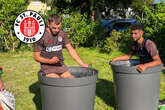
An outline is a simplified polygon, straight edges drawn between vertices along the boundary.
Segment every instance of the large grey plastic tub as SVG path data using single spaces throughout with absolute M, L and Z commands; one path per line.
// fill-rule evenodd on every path
M 69 67 L 69 71 L 77 78 L 69 79 L 62 79 L 50 78 L 43 76 L 39 71 L 38 75 L 40 84 L 42 103 L 42 110 L 94 110 L 94 102 L 95 96 L 96 82 L 98 74 L 98 71 L 94 69 L 90 68 L 78 67 Z
M 158 110 L 159 91 L 160 87 L 160 81 L 161 65 L 146 69 L 144 72 L 138 72 L 135 65 L 139 64 L 139 61 L 137 60 L 131 60 L 127 61 L 122 61 L 110 62 L 114 75 L 114 79 L 116 95 L 117 109 L 118 110 Z

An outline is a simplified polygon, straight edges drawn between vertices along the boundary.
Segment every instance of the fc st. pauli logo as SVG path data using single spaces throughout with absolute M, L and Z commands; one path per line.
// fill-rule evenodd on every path
M 28 10 L 23 12 L 19 15 L 18 16 L 15 21 L 14 26 L 14 30 L 16 35 L 22 42 L 27 43 L 34 43 L 41 39 L 41 38 L 43 35 L 45 31 L 45 23 L 43 19 L 40 14 L 36 13 L 38 12 Z

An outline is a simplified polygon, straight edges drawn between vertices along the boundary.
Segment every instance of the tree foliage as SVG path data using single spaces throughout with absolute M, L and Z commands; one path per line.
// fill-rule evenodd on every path
M 0 50 L 7 51 L 14 51 L 18 46 L 20 41 L 18 40 L 14 34 L 13 27 L 14 22 L 16 18 L 21 12 L 25 10 L 27 3 L 27 1 L 23 0 L 0 0 Z
M 144 8 L 144 6 L 150 7 L 151 6 L 152 8 L 153 0 L 136 0 L 134 1 L 133 1 L 131 5 L 130 5 L 133 9 L 135 13 L 143 18 Z
M 137 17 L 144 26 L 145 30 L 145 36 L 146 36 L 155 42 L 158 48 L 159 52 L 161 56 L 165 56 L 165 51 L 164 53 L 165 47 L 165 28 L 165 4 L 163 1 L 161 4 L 149 5 L 143 4 L 143 6 L 138 8 L 137 6 L 137 9 L 143 8 L 144 18 L 138 14 Z M 129 31 L 121 32 L 112 31 L 110 35 L 105 41 L 105 43 L 103 49 L 106 51 L 110 52 L 112 50 L 116 50 L 120 49 L 121 50 L 123 46 L 125 49 L 128 47 L 126 46 L 130 44 L 130 40 L 129 38 L 130 36 Z
M 97 47 L 103 44 L 100 44 L 103 42 L 105 38 L 105 34 L 104 30 L 100 25 L 99 23 L 91 21 L 91 20 L 86 18 L 87 15 L 82 15 L 79 13 L 72 12 L 71 14 L 64 14 L 62 15 L 63 19 L 62 24 L 63 22 L 63 29 L 66 31 L 71 42 L 74 47 L 83 46 L 93 46 Z
M 165 3 L 163 2 L 160 4 L 156 4 L 151 7 L 147 6 L 144 6 L 144 15 L 145 19 L 143 20 L 139 15 L 138 17 L 142 23 L 143 25 L 144 23 L 145 30 L 145 34 L 146 36 L 151 38 L 157 45 L 158 48 L 161 55 L 165 55 L 164 48 L 165 50 L 165 39 L 164 41 L 165 37 Z
M 105 11 L 106 9 L 107 8 L 112 9 L 123 8 L 127 8 L 133 0 L 41 0 L 41 1 L 45 2 L 53 8 L 54 8 L 59 11 L 56 12 L 60 12 L 64 10 L 69 9 L 71 13 L 72 12 L 76 12 L 78 11 L 82 14 L 87 13 L 89 17 L 89 15 L 91 15 L 93 10 L 95 9 L 99 9 L 101 11 Z

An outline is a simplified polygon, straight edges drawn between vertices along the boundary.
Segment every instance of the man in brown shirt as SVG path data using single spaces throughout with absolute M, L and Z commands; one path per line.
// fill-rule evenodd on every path
M 65 32 L 62 30 L 61 29 L 61 17 L 57 15 L 54 14 L 49 17 L 48 27 L 46 30 L 46 31 L 41 40 L 34 44 L 34 59 L 39 62 L 40 62 L 41 66 L 41 72 L 47 76 L 47 77 L 62 78 L 72 78 L 75 76 L 72 76 L 67 67 L 64 63 L 64 60 L 62 52 L 63 46 L 65 46 L 72 57 L 77 63 L 84 67 L 88 67 L 88 64 L 84 64 L 83 62 L 78 55 L 74 48 L 70 44 Z
M 140 58 L 140 63 L 141 64 L 137 65 L 137 70 L 141 72 L 150 67 L 156 66 L 162 64 L 161 60 L 158 53 L 157 48 L 154 42 L 143 36 L 144 32 L 144 30 L 143 26 L 139 24 L 136 24 L 131 27 L 131 32 L 133 40 L 134 41 L 131 47 L 131 49 L 129 53 L 123 56 L 117 57 L 112 60 L 112 62 L 119 60 L 128 60 L 132 57 L 135 52 L 137 52 Z

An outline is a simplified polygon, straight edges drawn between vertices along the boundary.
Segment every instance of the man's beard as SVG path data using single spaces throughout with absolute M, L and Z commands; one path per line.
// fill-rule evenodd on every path
M 58 32 L 54 32 L 50 29 L 51 32 L 53 36 L 57 36 L 59 32 L 58 30 Z
M 53 33 L 52 31 L 53 36 L 57 36 L 59 32 Z

